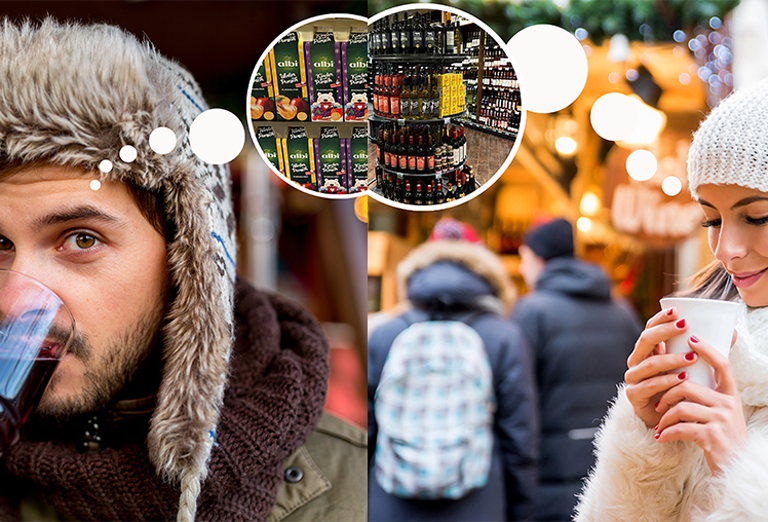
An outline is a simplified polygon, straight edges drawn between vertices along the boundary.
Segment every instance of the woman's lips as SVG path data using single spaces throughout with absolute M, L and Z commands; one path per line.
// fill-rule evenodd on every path
M 768 268 L 762 270 L 753 272 L 731 273 L 732 279 L 735 286 L 739 288 L 749 288 L 759 280 Z

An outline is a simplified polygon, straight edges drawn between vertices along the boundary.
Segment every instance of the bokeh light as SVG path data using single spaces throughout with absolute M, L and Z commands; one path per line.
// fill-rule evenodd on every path
M 662 185 L 662 190 L 666 195 L 671 196 L 675 196 L 681 192 L 682 188 L 682 183 L 680 179 L 674 176 L 669 176 L 663 180 Z
M 221 109 L 211 109 L 202 113 L 195 118 L 189 130 L 189 139 L 192 150 L 201 160 L 213 164 L 221 164 L 230 162 L 240 153 L 245 142 L 245 131 L 239 119 L 231 112 Z
M 516 72 L 526 91 L 526 110 L 538 113 L 550 113 L 559 111 L 573 103 L 582 91 L 587 81 L 588 67 L 586 55 L 579 40 L 572 34 L 561 28 L 552 25 L 541 24 L 528 27 L 515 34 L 509 42 L 509 49 L 516 62 Z
M 619 74 L 615 72 L 611 72 L 608 78 L 610 83 L 615 84 L 619 82 L 621 78 Z
M 592 222 L 589 218 L 585 217 L 580 217 L 577 221 L 577 227 L 580 231 L 584 232 L 588 232 L 592 227 Z
M 637 106 L 632 99 L 621 93 L 607 93 L 596 100 L 591 109 L 590 116 L 591 125 L 597 134 L 605 140 L 618 141 L 630 135 L 636 128 L 639 116 Z
M 658 164 L 657 160 L 654 154 L 647 150 L 642 149 L 632 152 L 628 157 L 625 164 L 627 172 L 631 178 L 640 181 L 646 181 L 651 179 L 655 174 L 657 170 Z
M 573 139 L 569 137 L 559 137 L 555 142 L 555 148 L 557 152 L 563 155 L 570 155 L 574 154 L 577 148 L 577 142 Z
M 598 195 L 591 191 L 586 191 L 583 195 L 581 199 L 579 208 L 581 213 L 587 216 L 596 216 L 602 207 L 602 203 Z
M 162 155 L 167 154 L 175 148 L 177 139 L 175 133 L 170 129 L 166 127 L 160 127 L 151 131 L 149 138 L 149 144 L 151 149 L 156 153 Z

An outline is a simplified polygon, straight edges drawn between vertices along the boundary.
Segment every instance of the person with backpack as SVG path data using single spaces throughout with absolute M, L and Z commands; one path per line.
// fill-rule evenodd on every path
M 411 309 L 377 328 L 369 337 L 368 362 L 369 495 L 369 521 L 438 520 L 486 521 L 531 520 L 538 459 L 538 411 L 531 355 L 519 329 L 503 319 L 515 297 L 514 288 L 497 256 L 478 243 L 476 232 L 462 223 L 446 218 L 437 223 L 430 240 L 417 248 L 398 265 L 397 273 L 400 297 L 408 301 Z

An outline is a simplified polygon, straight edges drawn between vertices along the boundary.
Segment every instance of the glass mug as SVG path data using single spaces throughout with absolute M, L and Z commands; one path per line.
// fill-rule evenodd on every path
M 30 414 L 37 406 L 59 362 L 65 355 L 74 334 L 75 323 L 70 311 L 54 292 L 33 278 L 12 270 L 0 269 L 0 456 L 11 445 L 19 441 L 21 429 Z

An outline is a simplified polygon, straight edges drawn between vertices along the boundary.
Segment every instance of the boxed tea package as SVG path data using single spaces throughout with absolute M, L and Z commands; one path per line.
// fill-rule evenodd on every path
M 338 127 L 322 127 L 319 138 L 314 139 L 315 156 L 318 174 L 317 183 L 319 192 L 334 194 L 347 194 L 346 142 L 340 138 Z
M 347 156 L 348 185 L 350 193 L 359 192 L 367 189 L 368 165 L 368 132 L 366 127 L 354 127 L 347 147 Z
M 274 167 L 276 169 L 282 173 L 284 173 L 284 168 L 282 158 L 281 144 L 279 138 L 277 138 L 272 127 L 267 126 L 263 126 L 257 128 L 257 141 L 264 155 Z
M 367 61 L 368 51 L 367 32 L 352 32 L 348 41 L 342 44 L 342 66 L 344 89 L 344 121 L 366 121 L 368 104 L 367 92 L 368 72 Z
M 335 41 L 333 30 L 329 27 L 319 27 L 312 41 L 305 43 L 305 54 L 307 66 L 310 105 L 312 121 L 338 121 L 343 119 L 342 101 L 343 97 L 340 43 Z
M 277 120 L 286 121 L 307 121 L 309 117 L 309 111 L 307 81 L 304 52 L 297 32 L 290 32 L 276 44 L 269 52 L 271 75 L 274 91 L 274 98 Z
M 263 120 L 270 121 L 274 120 L 275 116 L 274 91 L 272 82 L 267 73 L 268 66 L 271 71 L 271 66 L 267 65 L 269 61 L 269 55 L 267 55 L 264 62 L 259 66 L 254 77 L 250 102 L 250 112 L 252 120 Z
M 313 140 L 309 139 L 305 127 L 289 127 L 288 137 L 283 140 L 283 155 L 285 170 L 285 174 L 289 179 L 305 188 L 316 190 L 317 188 L 315 162 Z

